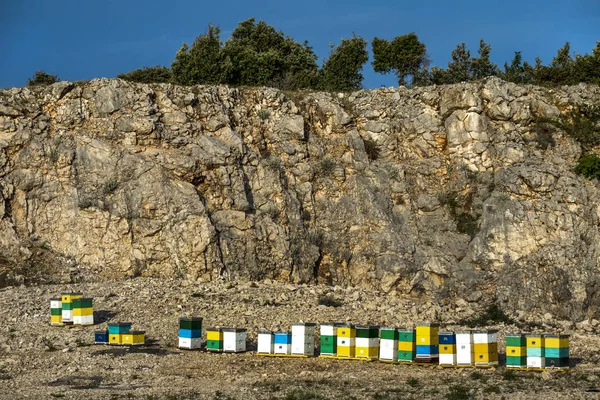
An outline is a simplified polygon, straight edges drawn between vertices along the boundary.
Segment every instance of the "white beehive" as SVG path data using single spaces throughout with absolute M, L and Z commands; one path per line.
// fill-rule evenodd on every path
M 471 331 L 457 331 L 455 335 L 456 339 L 456 365 L 473 365 L 473 339 Z
M 274 354 L 274 336 L 272 332 L 268 331 L 259 331 L 258 333 L 257 354 Z
M 545 357 L 537 357 L 527 356 L 527 368 L 545 368 Z
M 187 338 L 179 337 L 179 348 L 186 349 L 200 349 L 202 344 L 202 338 Z
M 223 352 L 241 352 L 246 351 L 246 328 L 223 328 Z
M 315 329 L 316 324 L 312 323 L 292 323 L 291 354 L 299 355 L 314 356 Z

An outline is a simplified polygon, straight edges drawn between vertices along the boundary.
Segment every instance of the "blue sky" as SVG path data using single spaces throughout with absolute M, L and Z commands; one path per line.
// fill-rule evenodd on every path
M 511 60 L 516 50 L 521 51 L 525 60 L 532 62 L 539 55 L 546 65 L 566 41 L 570 41 L 572 50 L 579 53 L 589 53 L 600 38 L 600 0 L 509 0 L 449 1 L 445 0 L 409 1 L 310 0 L 306 1 L 247 0 L 211 1 L 173 0 L 169 1 L 145 0 L 0 0 L 0 87 L 23 86 L 37 69 L 58 75 L 63 80 L 79 80 L 100 77 L 114 77 L 119 73 L 146 66 L 169 65 L 183 42 L 191 43 L 197 35 L 204 33 L 209 22 L 220 26 L 224 41 L 240 21 L 253 17 L 264 21 L 300 42 L 307 40 L 322 61 L 329 54 L 329 43 L 338 44 L 343 37 L 351 37 L 353 32 L 370 41 L 375 36 L 388 39 L 414 31 L 426 46 L 433 65 L 446 66 L 456 45 L 464 41 L 474 55 L 481 37 L 492 46 L 492 60 L 500 65 Z M 363 85 L 368 88 L 397 85 L 395 77 L 373 73 L 370 61 L 365 65 Z

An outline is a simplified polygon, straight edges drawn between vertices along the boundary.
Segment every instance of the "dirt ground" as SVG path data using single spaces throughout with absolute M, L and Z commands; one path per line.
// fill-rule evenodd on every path
M 501 367 L 490 369 L 454 369 L 345 360 L 258 357 L 251 351 L 240 354 L 215 354 L 202 351 L 184 351 L 177 348 L 178 318 L 183 315 L 204 317 L 203 326 L 247 327 L 249 348 L 253 349 L 258 329 L 287 330 L 292 322 L 347 322 L 401 327 L 434 317 L 448 330 L 466 328 L 458 322 L 469 316 L 474 317 L 480 311 L 417 299 L 386 295 L 361 289 L 251 282 L 234 284 L 224 282 L 193 284 L 182 282 L 139 278 L 130 281 L 4 288 L 0 292 L 0 398 L 65 399 L 305 399 L 480 399 L 599 398 L 600 389 L 599 338 L 593 329 L 577 329 L 575 324 L 563 321 L 535 325 L 530 331 L 571 334 L 571 356 L 573 368 L 567 372 L 508 371 Z M 96 326 L 67 328 L 49 326 L 49 299 L 63 292 L 75 290 L 94 298 Z M 93 345 L 93 330 L 106 328 L 107 321 L 131 321 L 136 329 L 146 330 L 149 344 L 138 348 Z M 505 333 L 524 331 L 522 322 L 492 325 L 486 328 L 500 329 L 501 343 Z

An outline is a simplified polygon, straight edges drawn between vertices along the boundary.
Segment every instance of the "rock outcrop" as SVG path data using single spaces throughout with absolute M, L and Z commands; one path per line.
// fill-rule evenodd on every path
M 126 276 L 173 276 L 190 280 L 239 279 L 270 279 L 370 287 L 386 292 L 427 296 L 442 303 L 463 299 L 475 303 L 497 302 L 507 309 L 546 312 L 561 318 L 576 320 L 600 315 L 599 239 L 600 202 L 598 181 L 589 181 L 572 172 L 582 150 L 578 142 L 557 129 L 542 136 L 533 129 L 535 117 L 555 118 L 579 103 L 599 102 L 600 87 L 582 85 L 552 90 L 530 86 L 519 86 L 491 78 L 479 83 L 410 89 L 405 88 L 366 90 L 345 94 L 283 92 L 273 89 L 235 89 L 226 87 L 146 85 L 103 79 L 79 85 L 63 81 L 44 88 L 18 88 L 0 91 L 0 282 L 38 275 L 51 280 L 122 278 Z

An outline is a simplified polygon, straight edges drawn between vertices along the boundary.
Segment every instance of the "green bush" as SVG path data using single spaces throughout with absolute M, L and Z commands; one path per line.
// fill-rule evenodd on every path
M 445 397 L 448 400 L 469 400 L 474 398 L 470 391 L 469 387 L 461 384 L 451 385 Z
M 167 83 L 171 82 L 172 78 L 172 74 L 170 69 L 166 67 L 160 66 L 156 66 L 154 67 L 145 67 L 141 69 L 137 69 L 126 73 L 119 74 L 117 77 L 121 79 L 133 82 L 144 83 Z
M 582 156 L 579 161 L 575 169 L 576 173 L 590 179 L 600 179 L 600 158 L 594 154 L 589 153 Z
M 324 63 L 322 69 L 322 89 L 330 91 L 349 91 L 361 88 L 363 77 L 361 71 L 365 62 L 368 60 L 367 41 L 358 35 L 350 39 L 342 39 L 342 43 L 339 46 L 331 48 L 330 57 Z
M 480 327 L 486 327 L 487 325 L 494 324 L 502 323 L 507 324 L 514 324 L 515 322 L 512 318 L 507 315 L 496 303 L 493 303 L 485 309 L 480 315 L 474 316 L 467 320 L 463 320 L 459 322 L 462 325 L 466 325 L 471 328 Z
M 477 218 L 471 214 L 466 212 L 462 212 L 456 216 L 457 228 L 458 232 L 469 235 L 472 237 L 474 237 L 478 230 L 477 223 Z
M 366 153 L 369 159 L 369 160 L 374 161 L 378 159 L 380 154 L 380 149 L 376 142 L 373 141 L 369 139 L 363 139 L 365 150 Z
M 319 167 L 319 173 L 323 176 L 330 176 L 333 172 L 335 169 L 335 161 L 331 158 L 327 156 L 325 156 L 320 160 Z
M 41 70 L 40 70 L 36 72 L 32 78 L 28 79 L 28 86 L 47 85 L 49 85 L 58 82 L 59 80 L 58 76 L 49 74 Z

